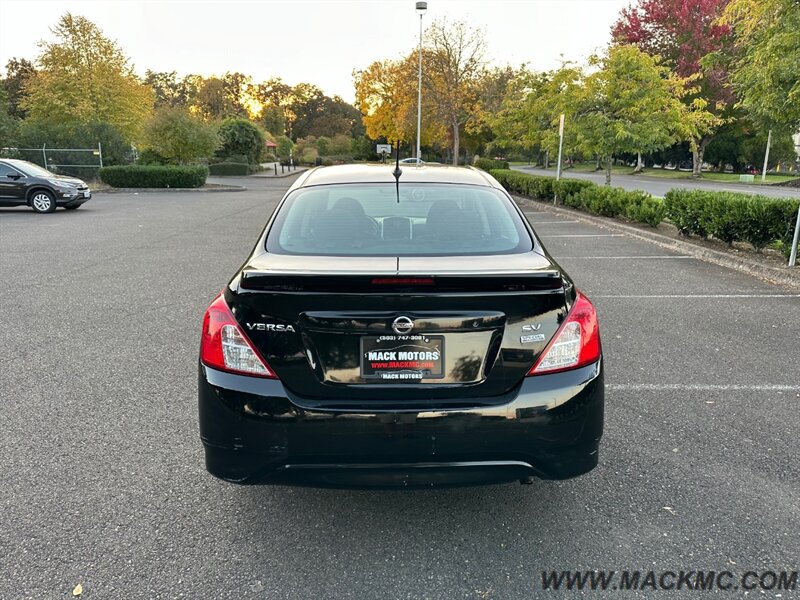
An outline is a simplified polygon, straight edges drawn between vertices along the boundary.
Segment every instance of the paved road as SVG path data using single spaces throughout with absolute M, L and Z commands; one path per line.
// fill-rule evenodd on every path
M 437 491 L 371 492 L 232 486 L 204 473 L 196 419 L 196 359 L 200 322 L 205 307 L 245 256 L 289 180 L 249 179 L 250 191 L 235 193 L 114 194 L 97 197 L 78 211 L 41 216 L 26 210 L 0 209 L 0 357 L 0 396 L 3 431 L 0 442 L 0 599 L 66 599 L 79 582 L 87 599 L 267 599 L 346 598 L 527 599 L 541 596 L 542 569 L 775 570 L 800 568 L 800 377 L 800 298 L 752 278 L 563 217 L 527 210 L 547 246 L 598 306 L 607 361 L 607 428 L 598 469 L 576 480 Z M 619 597 L 671 597 L 669 593 L 628 592 Z M 774 590 L 761 597 L 792 597 L 792 592 Z M 547 598 L 574 597 L 573 593 L 548 593 Z
M 715 191 L 730 191 L 764 195 L 774 197 L 800 198 L 800 188 L 791 188 L 776 186 L 727 183 L 708 181 L 702 181 L 663 179 L 653 177 L 613 174 L 611 185 L 629 190 L 642 190 L 658 197 L 663 197 L 667 191 L 674 188 L 697 189 L 705 189 Z M 588 173 L 566 170 L 564 177 L 589 180 L 601 185 L 605 183 L 605 171 Z M 523 171 L 538 176 L 550 176 L 555 177 L 555 171 L 525 166 L 516 166 L 511 169 Z

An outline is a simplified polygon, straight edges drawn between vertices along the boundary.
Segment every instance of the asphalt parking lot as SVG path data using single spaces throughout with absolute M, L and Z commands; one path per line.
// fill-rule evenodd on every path
M 202 311 L 246 255 L 290 179 L 248 179 L 245 193 L 100 194 L 78 211 L 38 215 L 29 210 L 0 209 L 0 357 L 0 391 L 3 432 L 0 438 L 0 599 L 66 599 L 80 583 L 84 598 L 278 598 L 453 598 L 504 599 L 575 596 L 576 592 L 541 591 L 541 570 L 614 569 L 770 571 L 800 570 L 800 296 L 791 291 L 566 217 L 540 212 L 527 213 L 546 245 L 598 307 L 607 366 L 607 417 L 599 468 L 572 481 L 428 491 L 349 491 L 270 487 L 238 487 L 215 480 L 205 472 L 197 430 L 196 363 Z M 672 597 L 673 592 L 618 591 L 619 598 Z M 753 590 L 749 596 L 787 598 L 800 595 L 799 591 Z M 744 598 L 742 589 L 720 595 Z M 600 592 L 583 591 L 583 597 L 604 597 Z

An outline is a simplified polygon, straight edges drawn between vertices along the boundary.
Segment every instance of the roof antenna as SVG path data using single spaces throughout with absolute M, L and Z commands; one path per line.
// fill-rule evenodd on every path
M 395 168 L 392 173 L 396 181 L 396 185 L 397 203 L 400 204 L 399 187 L 399 179 L 402 174 L 399 164 L 399 152 L 400 140 L 396 140 L 396 164 Z

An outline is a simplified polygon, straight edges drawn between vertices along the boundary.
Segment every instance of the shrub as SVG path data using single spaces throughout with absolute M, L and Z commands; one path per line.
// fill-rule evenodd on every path
M 209 174 L 215 176 L 243 176 L 251 174 L 251 166 L 246 163 L 238 162 L 224 162 L 209 165 Z
M 164 165 L 169 164 L 169 160 L 159 154 L 153 150 L 148 148 L 141 151 L 138 156 L 136 163 L 142 165 Z
M 148 188 L 194 188 L 202 186 L 205 182 L 209 170 L 203 165 L 175 166 L 137 165 L 128 165 L 126 166 L 111 166 L 100 169 L 99 174 L 102 181 L 113 187 Z
M 217 154 L 220 158 L 227 158 L 233 156 L 244 156 L 249 164 L 259 164 L 266 150 L 264 135 L 260 129 L 246 118 L 230 117 L 223 121 L 219 128 L 219 132 L 222 142 Z
M 698 235 L 705 237 L 711 235 L 730 244 L 736 241 L 747 241 L 757 250 L 771 243 L 780 242 L 780 246 L 785 249 L 791 243 L 799 202 L 794 200 L 751 195 L 739 193 L 696 190 L 670 190 L 665 196 L 666 215 L 682 233 Z
M 655 227 L 663 220 L 665 209 L 663 202 L 642 191 L 627 191 L 621 188 L 613 188 L 597 185 L 589 181 L 566 179 L 557 181 L 549 177 L 537 177 L 510 170 L 492 170 L 491 174 L 509 191 L 538 199 L 551 200 L 556 192 L 566 206 L 608 217 L 621 217 Z
M 710 234 L 711 224 L 709 218 L 711 213 L 707 206 L 711 199 L 713 193 L 700 190 L 694 190 L 672 189 L 665 194 L 666 217 L 670 219 L 682 234 L 689 235 L 693 234 L 705 238 Z
M 553 185 L 556 181 L 550 177 L 542 177 L 532 176 L 521 172 L 505 169 L 491 169 L 490 174 L 496 178 L 501 185 L 511 192 L 527 196 L 536 199 L 553 199 Z
M 277 154 L 283 165 L 283 161 L 288 161 L 290 154 L 293 150 L 294 144 L 288 137 L 284 136 L 278 136 L 275 141 L 278 146 L 277 150 Z
M 640 202 L 631 202 L 626 210 L 626 217 L 632 220 L 656 227 L 664 220 L 665 212 L 664 201 L 648 195 L 642 198 Z
M 781 245 L 782 250 L 787 258 L 790 254 L 798 211 L 800 208 L 800 201 L 781 200 L 774 204 L 775 216 L 774 229 L 777 240 Z
M 295 157 L 295 162 L 300 164 L 313 165 L 317 164 L 316 162 L 319 157 L 317 149 L 313 147 L 306 147 L 301 155 Z
M 212 157 L 220 144 L 220 138 L 218 134 L 216 125 L 207 123 L 190 113 L 185 108 L 169 107 L 163 107 L 158 109 L 145 126 L 145 146 L 171 163 L 182 164 L 194 163 Z
M 479 158 L 473 162 L 473 166 L 488 172 L 494 169 L 500 169 L 509 170 L 509 163 L 505 161 L 483 158 Z
M 553 182 L 553 188 L 554 192 L 562 202 L 566 203 L 565 199 L 570 196 L 581 191 L 582 189 L 595 187 L 594 183 L 590 181 L 573 179 L 562 179 Z
M 324 158 L 330 160 L 334 164 L 345 164 L 353 162 L 353 156 L 346 154 L 336 154 L 338 155 L 331 154 Z

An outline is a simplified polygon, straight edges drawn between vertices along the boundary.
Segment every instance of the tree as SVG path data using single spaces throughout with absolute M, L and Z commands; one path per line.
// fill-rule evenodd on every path
M 452 163 L 458 165 L 460 138 L 461 129 L 468 121 L 478 101 L 479 91 L 479 83 L 484 73 L 485 65 L 485 39 L 481 30 L 471 28 L 463 22 L 450 23 L 442 20 L 433 23 L 428 29 L 425 36 L 425 44 L 429 54 L 426 67 L 423 71 L 425 86 L 424 93 L 432 98 L 434 110 L 441 122 L 449 129 L 452 143 Z
M 589 65 L 598 69 L 583 80 L 582 85 L 575 88 L 576 96 L 565 100 L 565 105 L 573 107 L 578 143 L 589 152 L 603 158 L 606 166 L 606 184 L 610 186 L 613 155 L 621 153 L 646 153 L 668 146 L 686 133 L 687 110 L 680 99 L 685 87 L 685 81 L 660 64 L 652 57 L 632 45 L 610 47 L 605 58 L 592 57 Z
M 384 138 L 391 141 L 413 139 L 416 129 L 416 122 L 412 122 L 410 109 L 411 95 L 408 90 L 409 86 L 409 74 L 405 64 L 408 60 L 403 61 L 386 60 L 373 62 L 365 70 L 353 72 L 356 94 L 356 105 L 362 114 L 367 135 L 373 139 Z
M 315 146 L 318 152 L 319 156 L 326 156 L 330 154 L 331 138 L 324 136 L 322 136 L 316 139 Z
M 9 114 L 9 104 L 6 91 L 0 86 L 0 148 L 3 148 L 12 146 L 16 137 L 18 122 L 13 116 Z
M 148 85 L 155 91 L 155 107 L 169 106 L 174 107 L 187 107 L 194 103 L 197 93 L 197 76 L 188 76 L 182 79 L 178 79 L 176 72 L 155 72 L 148 69 L 145 74 L 144 83 Z
M 741 104 L 755 120 L 765 126 L 795 132 L 800 130 L 800 4 L 795 0 L 734 0 L 726 7 L 722 22 L 733 27 L 735 51 L 733 55 L 731 77 L 733 87 L 741 99 Z
M 144 123 L 150 115 L 154 100 L 152 90 L 139 81 L 127 59 L 115 42 L 105 37 L 96 25 L 83 17 L 66 13 L 52 30 L 59 41 L 39 43 L 42 52 L 38 59 L 39 70 L 28 79 L 25 89 L 28 95 L 21 102 L 22 109 L 28 111 L 28 119 L 43 124 L 67 123 L 75 125 L 94 122 L 108 123 L 130 140 L 136 141 L 140 137 Z
M 329 150 L 332 155 L 346 155 L 352 153 L 353 143 L 354 139 L 356 139 L 343 134 L 338 134 L 332 138 L 329 146 Z
M 219 132 L 222 142 L 218 150 L 218 155 L 223 158 L 234 156 L 245 156 L 249 164 L 258 164 L 265 152 L 265 138 L 263 132 L 254 124 L 246 119 L 235 117 L 229 117 L 223 121 L 219 128 Z
M 363 122 L 368 137 L 374 140 L 384 139 L 391 143 L 416 140 L 417 115 L 418 71 L 417 53 L 413 52 L 403 59 L 376 61 L 363 70 L 353 72 L 356 91 L 356 106 L 363 116 Z M 447 128 L 443 126 L 434 109 L 432 97 L 423 92 L 421 147 L 447 143 Z M 423 71 L 431 68 L 429 62 L 430 53 L 423 50 Z
M 208 120 L 220 119 L 236 114 L 236 107 L 227 94 L 223 80 L 216 77 L 211 77 L 202 80 L 198 88 L 193 107 L 193 111 Z
M 279 106 L 271 105 L 267 105 L 262 108 L 261 113 L 258 118 L 258 120 L 263 127 L 269 132 L 275 135 L 284 135 L 286 130 L 286 121 L 283 111 Z
M 350 136 L 355 136 L 363 134 L 362 114 L 356 108 L 337 96 L 332 98 L 322 93 L 320 89 L 310 84 L 300 83 L 292 89 L 291 112 L 293 116 L 291 127 L 292 135 L 295 139 L 311 135 L 332 137 L 338 134 L 344 134 Z
M 552 155 L 557 153 L 559 140 L 558 123 L 561 114 L 565 114 L 566 121 L 564 149 L 568 157 L 579 149 L 575 120 L 578 96 L 584 76 L 582 70 L 566 62 L 557 70 L 541 73 L 522 70 L 509 82 L 506 94 L 499 108 L 490 119 L 496 138 L 495 143 L 528 153 L 546 152 Z
M 684 101 L 696 111 L 700 110 L 712 114 L 717 119 L 706 119 L 702 127 L 693 128 L 689 139 L 693 154 L 693 176 L 700 177 L 705 148 L 712 138 L 715 130 L 726 121 L 735 100 L 727 84 L 728 74 L 719 61 L 707 61 L 705 57 L 727 53 L 730 43 L 730 28 L 718 20 L 729 0 L 638 0 L 636 5 L 623 10 L 619 19 L 612 28 L 612 38 L 616 44 L 633 44 L 652 56 L 659 56 L 664 64 L 686 79 L 693 93 L 684 95 Z
M 145 147 L 171 162 L 179 164 L 195 163 L 200 160 L 212 157 L 215 151 L 220 144 L 220 138 L 215 124 L 205 122 L 201 119 L 192 115 L 184 108 L 166 106 L 157 110 L 152 119 L 145 125 Z
M 281 161 L 287 161 L 292 154 L 294 144 L 289 137 L 285 136 L 278 136 L 275 141 L 277 145 L 277 154 Z
M 112 124 L 99 122 L 75 123 L 71 122 L 53 123 L 28 119 L 20 123 L 18 139 L 19 147 L 40 148 L 46 143 L 48 147 L 47 156 L 49 162 L 65 165 L 74 163 L 91 164 L 96 161 L 99 167 L 99 157 L 91 157 L 91 151 L 83 153 L 59 152 L 48 148 L 79 148 L 94 149 L 100 143 L 102 147 L 103 165 L 125 164 L 132 159 L 131 140 Z M 42 153 L 37 151 L 32 158 L 38 163 Z M 74 171 L 79 176 L 81 171 Z
M 511 84 L 520 72 L 508 66 L 485 70 L 478 84 L 478 90 L 477 101 L 465 126 L 465 145 L 474 154 L 482 148 L 495 148 L 495 133 L 492 126 L 494 118 L 501 109 L 504 101 L 508 94 Z
M 273 78 L 252 87 L 253 98 L 262 106 L 262 119 L 266 129 L 276 135 L 291 135 L 291 126 L 295 118 L 291 108 L 292 98 L 292 87 L 285 83 L 279 78 Z
M 6 76 L 1 83 L 7 95 L 8 107 L 8 114 L 12 117 L 18 119 L 24 119 L 27 113 L 20 104 L 25 96 L 25 87 L 28 81 L 36 72 L 34 65 L 30 61 L 24 59 L 11 58 L 6 65 Z

